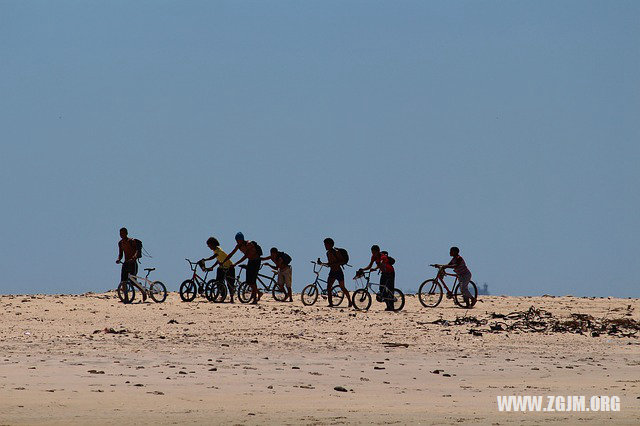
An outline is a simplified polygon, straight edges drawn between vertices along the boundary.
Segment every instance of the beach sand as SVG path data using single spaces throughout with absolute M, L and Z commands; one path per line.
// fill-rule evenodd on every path
M 315 306 L 305 308 L 296 294 L 295 303 L 278 303 L 265 296 L 258 306 L 210 303 L 201 298 L 183 304 L 176 293 L 170 293 L 166 302 L 123 305 L 112 292 L 102 294 L 68 295 L 0 296 L 0 424 L 170 424 L 174 423 L 285 424 L 536 424 L 543 423 L 558 424 L 637 424 L 640 417 L 640 338 L 570 333 L 487 332 L 493 314 L 527 310 L 531 305 L 548 311 L 556 318 L 569 319 L 571 312 L 600 317 L 640 320 L 639 299 L 484 296 L 473 311 L 458 309 L 446 298 L 438 308 L 424 309 L 415 296 L 408 296 L 404 312 L 384 313 L 382 304 L 374 302 L 369 312 L 327 307 L 321 298 Z M 621 401 L 619 412 L 498 412 L 497 395 L 585 395 L 588 403 L 592 395 L 619 396 Z M 483 325 L 468 323 L 457 325 L 450 321 L 466 315 L 489 321 Z M 474 336 L 469 329 L 482 330 Z M 441 318 L 449 323 L 432 323 Z M 347 392 L 334 390 L 341 385 Z

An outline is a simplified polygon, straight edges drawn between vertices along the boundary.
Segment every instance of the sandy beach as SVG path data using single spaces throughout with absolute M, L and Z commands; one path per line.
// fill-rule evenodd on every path
M 313 307 L 303 307 L 297 294 L 292 304 L 274 302 L 268 296 L 257 306 L 208 303 L 202 298 L 183 304 L 176 293 L 170 293 L 166 302 L 122 305 L 113 292 L 103 294 L 67 295 L 0 296 L 0 424 L 166 424 L 184 423 L 275 424 L 461 424 L 561 424 L 636 424 L 640 414 L 640 338 L 608 334 L 499 330 L 500 315 L 533 307 L 545 309 L 554 319 L 569 320 L 573 312 L 599 318 L 640 320 L 639 299 L 485 296 L 472 311 L 458 309 L 447 299 L 436 309 L 423 309 L 414 295 L 408 297 L 404 312 L 384 313 L 382 304 L 374 303 L 369 312 L 327 307 L 322 299 Z M 607 395 L 620 397 L 620 412 L 498 412 L 497 395 L 586 395 Z M 455 319 L 466 316 L 474 321 Z

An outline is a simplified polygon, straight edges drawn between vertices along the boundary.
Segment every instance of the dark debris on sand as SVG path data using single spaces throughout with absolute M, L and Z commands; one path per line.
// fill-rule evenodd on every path
M 619 337 L 637 338 L 637 334 L 640 330 L 640 322 L 629 318 L 595 318 L 588 314 L 572 313 L 570 318 L 566 319 L 555 318 L 549 311 L 531 306 L 527 311 L 517 311 L 506 314 L 496 313 L 491 313 L 491 320 L 468 316 L 458 317 L 454 320 L 439 319 L 428 323 L 446 326 L 470 324 L 479 327 L 485 326 L 488 328 L 471 328 L 469 333 L 479 337 L 484 333 L 496 333 L 518 331 L 532 333 L 570 333 L 594 336 L 607 335 Z

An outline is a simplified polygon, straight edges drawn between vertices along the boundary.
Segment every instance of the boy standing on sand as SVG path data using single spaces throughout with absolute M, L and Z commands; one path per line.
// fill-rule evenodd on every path
M 137 261 L 141 256 L 137 245 L 135 239 L 129 238 L 127 228 L 123 227 L 119 232 L 121 239 L 118 243 L 119 253 L 116 262 L 117 264 L 122 263 L 121 274 L 121 282 L 129 280 L 129 274 L 136 275 L 138 271 L 138 266 Z M 142 295 L 143 303 L 146 299 L 146 291 L 130 279 L 130 283 L 140 291 Z M 124 262 L 121 261 L 124 254 Z
M 345 285 L 344 274 L 342 269 L 343 261 L 337 249 L 334 248 L 335 244 L 332 238 L 326 238 L 324 241 L 327 257 L 327 263 L 322 263 L 319 257 L 317 260 L 318 265 L 328 266 L 330 270 L 327 280 L 327 292 L 329 307 L 333 307 L 332 298 L 332 293 L 333 283 L 337 280 L 341 289 L 346 296 L 348 301 L 348 307 L 352 307 L 352 303 L 350 295 Z
M 268 260 L 274 261 L 273 265 L 266 263 L 264 264 L 278 271 L 278 275 L 277 284 L 282 290 L 287 292 L 288 297 L 287 298 L 289 302 L 293 302 L 292 297 L 292 269 L 290 263 L 292 259 L 287 253 L 278 251 L 277 247 L 272 247 L 270 251 L 270 255 L 260 259 L 263 261 Z
M 444 269 L 448 268 L 452 268 L 458 277 L 459 285 L 463 295 L 464 302 L 468 307 L 472 307 L 475 303 L 474 297 L 471 294 L 468 289 L 468 285 L 471 279 L 472 275 L 469 269 L 468 269 L 464 260 L 459 254 L 459 248 L 454 246 L 450 248 L 450 256 L 452 256 L 451 261 L 446 265 L 441 265 Z
M 230 299 L 230 303 L 233 303 L 233 296 L 235 288 L 235 269 L 232 262 L 229 260 L 225 260 L 228 256 L 219 246 L 219 242 L 215 237 L 210 237 L 205 244 L 213 251 L 213 256 L 201 260 L 204 262 L 211 260 L 215 258 L 216 262 L 207 270 L 212 271 L 219 264 L 216 275 L 216 282 L 224 282 L 226 278 L 227 287 L 229 288 Z
M 257 287 L 257 278 L 261 263 L 260 256 L 262 255 L 262 251 L 259 246 L 255 241 L 246 241 L 242 232 L 238 232 L 235 237 L 237 244 L 235 248 L 227 256 L 221 263 L 223 264 L 228 260 L 239 250 L 244 254 L 240 260 L 232 265 L 234 267 L 241 263 L 246 259 L 248 259 L 246 270 L 246 282 L 251 286 L 252 292 L 252 304 L 256 304 L 262 295 L 262 292 L 259 291 Z
M 379 269 L 381 273 L 380 286 L 386 288 L 387 294 L 385 297 L 385 301 L 387 306 L 385 311 L 394 311 L 393 295 L 395 279 L 395 270 L 389 259 L 387 252 L 381 252 L 379 245 L 372 245 L 371 250 L 372 254 L 370 262 L 368 266 L 359 270 L 358 272 L 362 272 L 368 270 L 372 270 Z M 375 262 L 376 264 L 376 268 L 371 268 Z

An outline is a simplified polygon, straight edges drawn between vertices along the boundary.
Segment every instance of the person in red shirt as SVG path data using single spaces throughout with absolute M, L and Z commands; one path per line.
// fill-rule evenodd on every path
M 385 288 L 387 293 L 385 299 L 387 306 L 386 311 L 393 311 L 394 304 L 392 299 L 395 286 L 395 270 L 389 259 L 388 253 L 385 251 L 381 251 L 379 245 L 372 245 L 371 250 L 372 256 L 369 265 L 366 267 L 361 269 L 360 271 L 373 270 L 379 269 L 381 273 L 380 283 L 381 289 Z M 372 268 L 374 263 L 376 264 L 376 268 Z

